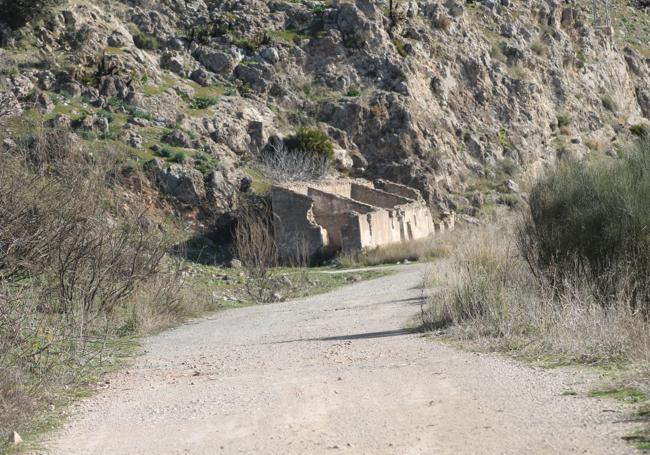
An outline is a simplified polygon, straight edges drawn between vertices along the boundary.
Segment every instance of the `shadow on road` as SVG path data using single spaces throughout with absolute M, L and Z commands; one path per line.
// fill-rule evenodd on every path
M 408 335 L 414 332 L 406 329 L 396 329 L 398 330 L 393 330 L 373 332 L 327 337 L 307 338 L 281 341 L 270 343 L 271 344 L 279 344 L 310 341 L 340 341 L 353 340 L 370 339 L 397 336 Z

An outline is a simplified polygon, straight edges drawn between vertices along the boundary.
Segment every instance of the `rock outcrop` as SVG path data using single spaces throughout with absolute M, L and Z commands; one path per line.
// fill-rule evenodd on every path
M 17 34 L 3 33 L 2 63 L 0 116 L 15 116 L 35 106 L 47 120 L 61 127 L 84 114 L 97 118 L 81 135 L 98 141 L 121 140 L 140 157 L 143 149 L 158 157 L 152 179 L 163 195 L 187 204 L 232 205 L 217 198 L 231 198 L 243 175 L 241 168 L 253 166 L 258 155 L 305 125 L 325 131 L 333 141 L 338 172 L 369 178 L 385 178 L 417 188 L 430 205 L 440 212 L 452 209 L 472 215 L 476 206 L 470 199 L 476 190 L 515 194 L 513 176 L 533 177 L 547 164 L 597 153 L 609 153 L 630 139 L 630 127 L 647 124 L 650 116 L 650 67 L 646 56 L 648 15 L 630 8 L 619 11 L 623 18 L 611 28 L 594 27 L 587 2 L 567 4 L 550 0 L 485 0 L 470 2 L 433 0 L 400 2 L 392 15 L 383 2 L 368 0 L 334 3 L 248 0 L 233 2 L 167 0 L 159 2 L 116 1 L 110 4 L 66 3 L 52 14 Z M 201 171 L 191 172 L 187 164 L 163 163 L 184 152 Z M 634 29 L 620 30 L 634 20 Z

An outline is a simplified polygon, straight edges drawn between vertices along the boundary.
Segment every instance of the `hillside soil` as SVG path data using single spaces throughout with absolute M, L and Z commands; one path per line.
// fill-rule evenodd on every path
M 624 421 L 629 410 L 621 403 L 587 397 L 597 379 L 590 371 L 534 368 L 493 356 L 460 351 L 404 329 L 420 312 L 421 284 L 428 265 L 419 264 L 399 267 L 394 275 L 357 283 L 329 293 L 296 301 L 230 310 L 148 339 L 141 354 L 127 369 L 108 378 L 106 390 L 81 404 L 66 427 L 44 443 L 49 454 L 243 453 L 435 453 L 555 453 L 625 454 L 635 450 L 620 439 L 630 428 Z

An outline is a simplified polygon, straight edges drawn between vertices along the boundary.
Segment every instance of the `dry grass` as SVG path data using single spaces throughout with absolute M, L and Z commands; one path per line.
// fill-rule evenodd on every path
M 534 276 L 518 251 L 511 226 L 500 225 L 477 228 L 460 234 L 452 248 L 450 261 L 439 265 L 433 285 L 440 286 L 423 318 L 423 324 L 431 329 L 443 330 L 453 338 L 471 342 L 483 348 L 509 351 L 528 358 L 551 358 L 575 362 L 594 363 L 650 360 L 650 325 L 634 308 L 626 286 L 619 286 L 619 293 L 609 306 L 603 306 L 589 281 L 580 279 L 565 280 L 561 290 L 554 289 L 547 283 L 541 282 Z
M 405 260 L 414 261 L 442 257 L 446 256 L 448 252 L 447 242 L 445 240 L 447 235 L 441 235 L 425 239 L 399 243 L 384 246 L 354 254 L 342 254 L 339 258 L 340 264 L 347 267 L 360 266 L 371 266 L 401 262 Z

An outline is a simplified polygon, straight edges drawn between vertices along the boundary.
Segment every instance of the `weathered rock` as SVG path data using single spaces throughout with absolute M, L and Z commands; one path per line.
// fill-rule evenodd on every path
M 264 48 L 260 53 L 261 57 L 266 61 L 271 64 L 275 64 L 279 62 L 280 61 L 280 57 L 277 49 L 273 47 L 267 47 L 269 48 Z
M 251 121 L 248 126 L 248 132 L 250 139 L 251 148 L 258 152 L 262 150 L 266 145 L 268 143 L 269 139 L 268 133 L 265 127 L 264 122 L 258 121 Z
M 109 131 L 110 125 L 109 120 L 105 117 L 100 117 L 95 120 L 94 126 L 96 127 L 98 131 L 102 133 L 106 133 Z
M 48 113 L 54 110 L 55 106 L 48 94 L 43 92 L 39 92 L 36 96 L 36 104 L 40 110 L 44 113 Z
M 200 68 L 193 71 L 190 75 L 190 79 L 202 86 L 208 86 L 212 83 L 212 78 L 210 74 L 204 69 Z
M 125 35 L 118 31 L 114 31 L 107 39 L 107 44 L 112 47 L 121 48 L 125 47 L 129 45 L 129 39 Z
M 246 176 L 241 179 L 240 183 L 240 187 L 239 189 L 242 193 L 246 193 L 250 190 L 252 186 L 253 180 L 250 176 Z
M 256 63 L 254 64 L 241 64 L 236 67 L 234 72 L 235 76 L 249 86 L 253 90 L 257 92 L 262 92 L 267 90 L 270 85 L 269 83 L 272 76 L 272 73 L 268 65 Z
M 68 115 L 62 114 L 58 114 L 48 122 L 48 125 L 55 128 L 64 129 L 69 129 L 72 125 L 72 121 Z
M 23 111 L 22 106 L 13 93 L 9 92 L 0 93 L 0 120 L 4 117 L 10 117 L 20 115 Z
M 142 149 L 143 147 L 143 141 L 142 137 L 133 131 L 129 130 L 126 130 L 125 135 L 125 140 L 127 144 L 131 147 L 138 149 Z
M 56 79 L 56 88 L 59 92 L 63 92 L 69 95 L 74 98 L 81 96 L 82 91 L 82 87 L 80 83 L 76 80 L 69 74 L 64 72 L 62 72 L 57 74 Z
M 3 148 L 5 151 L 9 151 L 13 150 L 17 148 L 17 146 L 16 142 L 9 138 L 7 138 L 3 140 L 2 144 Z
M 520 188 L 518 184 L 512 180 L 510 179 L 509 178 L 506 182 L 506 188 L 511 192 L 515 193 L 519 193 L 520 192 Z
M 17 113 L 28 106 L 51 112 L 52 106 L 37 90 L 67 92 L 78 99 L 58 96 L 56 102 L 71 107 L 70 117 L 80 118 L 88 105 L 130 118 L 122 139 L 140 148 L 139 128 L 176 129 L 192 133 L 192 137 L 169 138 L 178 147 L 206 148 L 219 162 L 218 172 L 206 176 L 207 205 L 225 213 L 233 208 L 243 175 L 240 165 L 254 159 L 277 130 L 289 134 L 300 125 L 318 125 L 336 145 L 336 167 L 345 174 L 370 178 L 384 177 L 417 187 L 428 202 L 442 209 L 472 204 L 464 196 L 466 189 L 465 174 L 493 180 L 504 193 L 513 191 L 494 171 L 500 160 L 511 159 L 523 173 L 532 175 L 553 159 L 577 159 L 590 149 L 608 151 L 630 138 L 629 121 L 650 117 L 650 63 L 625 35 L 611 39 L 606 30 L 589 27 L 584 5 L 533 0 L 514 15 L 505 13 L 512 0 L 478 0 L 477 14 L 463 15 L 467 4 L 459 0 L 432 2 L 400 1 L 395 24 L 387 17 L 384 3 L 365 0 L 321 5 L 311 0 L 301 3 L 246 0 L 232 2 L 178 1 L 153 2 L 140 0 L 115 8 L 119 3 L 68 3 L 65 12 L 35 23 L 28 29 L 41 58 L 12 61 L 20 51 L 20 39 L 14 49 L 0 49 L 0 61 L 8 65 L 0 84 L 7 90 L 0 115 L 6 115 L 7 106 Z M 185 96 L 196 98 L 193 85 L 162 70 L 189 77 L 203 87 L 220 84 L 227 93 L 209 113 L 188 108 Z M 95 117 L 74 126 L 108 133 L 107 119 Z M 71 119 L 63 115 L 48 123 L 66 129 Z M 572 117 L 569 125 L 558 126 L 557 118 L 565 109 Z M 605 95 L 617 101 L 616 113 L 603 107 Z M 137 108 L 151 114 L 150 121 L 132 113 Z M 152 40 L 134 47 L 133 35 Z M 283 30 L 301 30 L 293 36 L 278 34 Z M 63 49 L 71 61 L 61 66 Z M 111 64 L 99 65 L 100 56 Z
M 162 137 L 162 141 L 170 145 L 178 147 L 187 148 L 192 148 L 192 140 L 188 134 L 181 130 L 175 129 L 168 133 Z
M 186 73 L 183 62 L 182 58 L 177 54 L 170 52 L 165 52 L 161 58 L 161 68 L 166 69 L 174 73 L 184 77 Z
M 335 148 L 334 150 L 335 164 L 336 168 L 340 171 L 348 171 L 354 166 L 354 162 L 346 150 L 341 148 Z
M 458 17 L 462 16 L 464 12 L 464 8 L 463 5 L 455 0 L 449 0 L 446 2 L 446 6 L 451 17 Z
M 177 37 L 173 37 L 169 39 L 168 38 L 166 45 L 168 49 L 178 52 L 182 52 L 185 51 L 187 42 L 182 38 Z
M 11 77 L 10 82 L 12 86 L 12 90 L 17 99 L 21 100 L 26 98 L 32 93 L 34 89 L 34 85 L 30 78 L 23 75 L 16 75 Z
M 358 282 L 362 281 L 362 276 L 359 274 L 355 274 L 357 273 L 353 274 L 348 277 L 348 281 L 355 283 Z
M 238 59 L 231 53 L 220 51 L 216 51 L 205 47 L 201 47 L 196 51 L 195 56 L 196 59 L 209 70 L 219 75 L 226 76 L 230 75 L 238 64 Z
M 199 205 L 206 198 L 206 193 L 203 176 L 198 170 L 178 164 L 171 164 L 167 165 L 161 160 L 156 158 L 147 164 L 146 168 L 151 178 L 158 188 L 164 193 L 184 203 L 194 205 Z
M 99 86 L 99 92 L 101 96 L 108 97 L 112 97 L 117 95 L 118 91 L 115 83 L 115 79 L 112 77 L 105 76 L 100 79 Z

